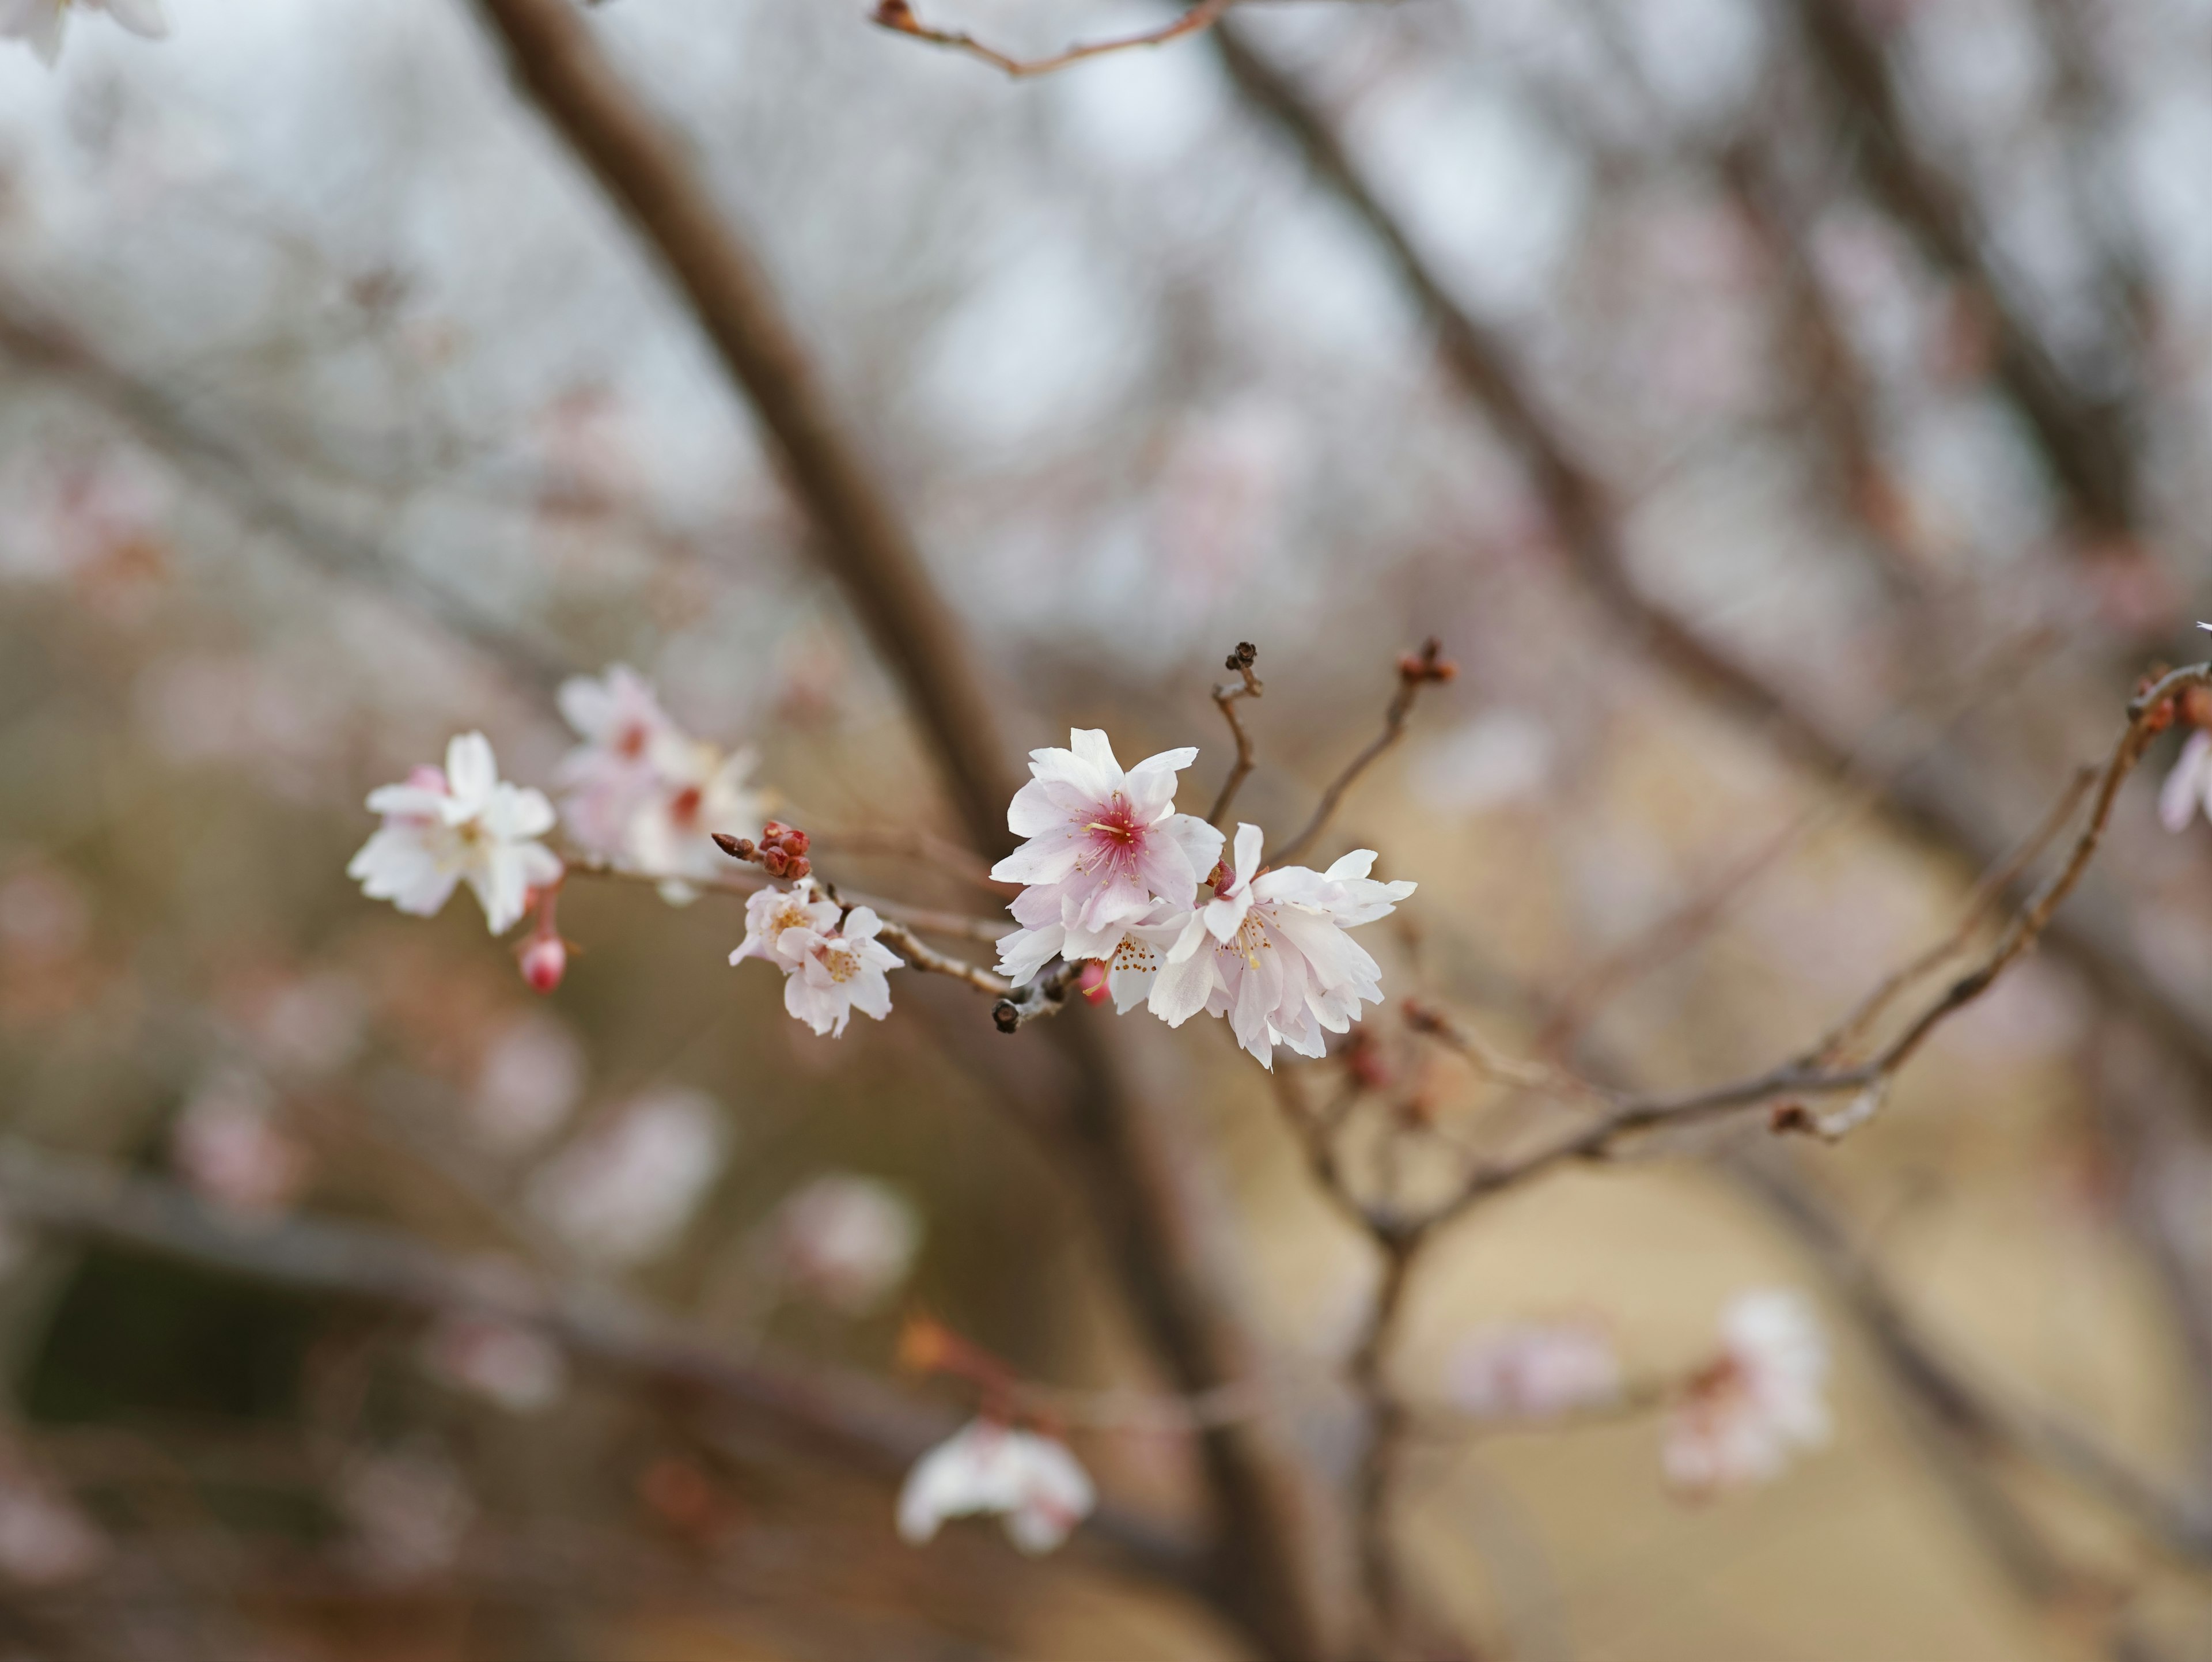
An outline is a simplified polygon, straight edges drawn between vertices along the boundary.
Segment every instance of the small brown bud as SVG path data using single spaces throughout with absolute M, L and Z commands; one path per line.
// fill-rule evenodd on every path
M 780 847 L 770 846 L 762 851 L 759 862 L 773 875 L 782 876 L 786 874 L 789 863 L 789 858 Z
M 787 831 L 781 840 L 781 845 L 787 853 L 795 856 L 806 854 L 810 847 L 810 839 L 807 833 L 800 830 L 793 829 Z
M 743 861 L 752 861 L 756 851 L 754 843 L 749 839 L 717 832 L 711 834 L 712 839 L 721 850 L 732 857 Z
M 1770 1130 L 1778 1135 L 1814 1135 L 1819 1132 L 1819 1123 L 1807 1105 L 1800 1101 L 1790 1100 L 1775 1104 L 1770 1116 Z
M 805 878 L 811 874 L 811 861 L 802 855 L 789 858 L 784 874 L 793 880 Z

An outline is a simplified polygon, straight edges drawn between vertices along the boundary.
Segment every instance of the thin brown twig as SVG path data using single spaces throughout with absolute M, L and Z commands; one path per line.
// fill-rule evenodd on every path
M 964 961 L 936 952 L 923 944 L 910 928 L 898 922 L 884 920 L 877 937 L 899 950 L 910 967 L 957 979 L 981 992 L 996 997 L 1006 995 L 1011 984 L 997 975 Z
M 1902 992 L 1967 948 L 1974 931 L 2000 903 L 2006 892 L 2057 838 L 2097 780 L 2099 769 L 2085 764 L 2039 826 L 2002 862 L 1984 875 L 1971 892 L 1954 929 L 1918 957 L 1887 977 L 1816 1044 L 1811 1054 L 1826 1062 L 1848 1052 Z
M 981 890 L 1001 895 L 1014 893 L 1021 886 L 991 879 L 988 863 L 968 848 L 921 829 L 865 828 L 836 831 L 810 831 L 813 847 L 824 853 L 853 856 L 882 855 L 933 867 Z
M 600 856 L 570 854 L 563 856 L 568 875 L 659 886 L 674 881 L 701 891 L 748 896 L 770 886 L 774 880 L 766 872 L 733 868 L 718 875 L 672 877 L 621 867 Z M 1007 932 L 1005 922 L 908 905 L 900 902 L 848 891 L 842 895 L 843 904 L 867 906 L 890 924 L 900 924 L 911 930 L 953 938 L 993 942 Z
M 1240 788 L 1257 764 L 1255 746 L 1238 716 L 1235 703 L 1242 697 L 1261 697 L 1264 687 L 1253 671 L 1257 647 L 1248 642 L 1240 643 L 1224 660 L 1224 667 L 1239 676 L 1239 681 L 1216 685 L 1212 696 L 1230 728 L 1237 747 L 1236 760 L 1206 817 L 1207 823 L 1220 828 Z
M 1236 0 L 1201 0 L 1167 25 L 1139 33 L 1094 42 L 1077 44 L 1044 58 L 1024 60 L 1002 52 L 963 31 L 942 29 L 921 23 L 906 0 L 880 0 L 871 19 L 884 28 L 923 41 L 961 52 L 997 69 L 1015 80 L 1048 74 L 1084 60 L 1131 49 L 1158 46 L 1203 31 L 1218 20 Z
M 1399 660 L 1397 689 L 1386 709 L 1382 733 L 1356 756 L 1324 789 L 1310 819 L 1289 842 L 1273 851 L 1271 860 L 1277 865 L 1287 863 L 1304 853 L 1326 827 L 1346 792 L 1365 770 L 1401 740 L 1414 703 L 1424 685 L 1452 680 L 1457 667 L 1440 656 L 1440 642 L 1433 637 L 1425 642 L 1418 654 L 1407 654 Z
M 2161 707 L 2189 687 L 2212 685 L 2212 662 L 2172 671 L 2136 695 L 2128 706 L 2128 721 L 2103 768 L 2087 820 L 2061 865 L 2027 900 L 1982 961 L 1931 1001 L 1869 1061 L 1849 1068 L 1827 1068 L 1815 1048 L 1759 1075 L 1687 1093 L 1622 1096 L 1605 1117 L 1522 1154 L 1475 1169 L 1431 1221 L 1441 1224 L 1487 1197 L 1566 1161 L 1601 1157 L 1630 1134 L 1771 1103 L 1782 1098 L 1880 1092 L 1945 1020 L 1983 995 L 2039 939 L 2056 909 L 2075 888 L 2100 846 L 2120 788 L 2162 724 Z M 1441 1017 L 1437 1037 L 1453 1044 L 1455 1029 Z

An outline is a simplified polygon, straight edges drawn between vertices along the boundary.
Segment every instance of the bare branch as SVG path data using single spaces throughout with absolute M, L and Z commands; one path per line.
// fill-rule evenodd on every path
M 1095 42 L 1078 44 L 1042 58 L 1019 59 L 992 47 L 964 32 L 928 27 L 915 15 L 907 0 L 880 0 L 871 19 L 880 27 L 915 39 L 966 53 L 1018 80 L 1048 74 L 1084 60 L 1127 50 L 1158 46 L 1204 30 L 1218 21 L 1236 0 L 1201 0 L 1170 23 L 1139 33 Z
M 1382 733 L 1358 754 L 1324 790 L 1310 819 L 1290 842 L 1271 852 L 1274 864 L 1285 864 L 1303 854 L 1324 830 L 1346 792 L 1370 765 L 1399 741 L 1418 694 L 1427 685 L 1450 681 L 1456 674 L 1456 666 L 1440 656 L 1440 642 L 1433 637 L 1425 642 L 1419 653 L 1402 655 L 1398 665 L 1398 686 L 1385 712 Z
M 1257 648 L 1252 642 L 1242 642 L 1224 661 L 1225 667 L 1241 677 L 1237 682 L 1216 685 L 1212 696 L 1231 730 L 1237 747 L 1237 758 L 1206 817 L 1207 823 L 1220 828 L 1240 788 L 1256 764 L 1255 747 L 1237 715 L 1235 701 L 1242 697 L 1260 697 L 1264 687 L 1253 671 Z
M 990 971 L 936 952 L 924 945 L 910 928 L 886 918 L 879 930 L 878 938 L 897 948 L 912 967 L 961 980 L 977 990 L 997 997 L 1006 995 L 1011 983 Z
M 2097 776 L 2098 785 L 2087 819 L 2059 868 L 2028 898 L 1984 959 L 1933 1000 L 1868 1062 L 1845 1068 L 1827 1067 L 1820 1044 L 1765 1073 L 1689 1093 L 1618 1096 L 1606 1115 L 1531 1151 L 1473 1171 L 1458 1195 L 1437 1214 L 1436 1221 L 1456 1215 L 1486 1197 L 1568 1160 L 1601 1157 L 1629 1134 L 1796 1098 L 1878 1093 L 1945 1020 L 1982 996 L 2040 937 L 2057 908 L 2077 885 L 2100 845 L 2119 789 L 2152 739 L 2171 717 L 2164 706 L 2188 688 L 2212 685 L 2212 662 L 2171 672 L 2137 694 L 2128 707 L 2128 723 Z M 1442 1015 L 1431 1013 L 1429 1032 L 1462 1054 L 1478 1054 L 1476 1044 Z M 2078 801 L 2081 787 L 2069 784 L 2066 800 Z M 1603 1093 L 1603 1087 L 1584 1083 L 1584 1091 Z
M 601 856 L 569 853 L 562 855 L 568 875 L 659 886 L 673 882 L 706 892 L 748 896 L 772 885 L 774 880 L 766 872 L 734 868 L 716 875 L 674 878 L 617 865 Z M 1003 922 L 911 906 L 900 902 L 848 891 L 843 896 L 845 904 L 869 906 L 889 923 L 902 924 L 908 929 L 952 938 L 994 943 L 1008 928 Z
M 1081 962 L 1063 962 L 1059 968 L 1012 989 L 993 1008 L 994 1020 L 1000 1032 L 1012 1034 L 1037 1017 L 1057 1014 L 1065 1005 L 1068 993 L 1079 980 L 1084 966 Z

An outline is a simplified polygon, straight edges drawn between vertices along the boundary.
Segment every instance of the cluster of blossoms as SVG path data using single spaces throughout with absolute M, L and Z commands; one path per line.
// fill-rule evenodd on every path
M 66 22 L 72 4 L 88 10 L 104 11 L 130 32 L 149 40 L 165 38 L 170 27 L 161 0 L 0 0 L 0 39 L 24 40 L 41 61 L 51 66 L 58 60 Z
M 539 922 L 519 954 L 529 984 L 550 993 L 565 973 L 568 950 L 553 923 L 553 899 L 564 877 L 564 863 L 543 840 L 559 825 L 581 855 L 624 872 L 654 878 L 672 904 L 692 898 L 694 881 L 714 874 L 722 862 L 714 837 L 751 833 L 760 826 L 759 802 L 746 783 L 754 764 L 749 752 L 729 754 L 684 732 L 662 709 L 650 686 L 619 664 L 600 679 L 573 678 L 559 691 L 559 706 L 581 740 L 559 764 L 560 813 L 541 791 L 501 781 L 490 743 L 479 733 L 452 740 L 442 767 L 418 766 L 404 782 L 372 791 L 367 805 L 385 821 L 348 866 L 368 895 L 417 916 L 435 915 L 464 883 L 477 896 L 492 934 L 504 934 L 536 907 Z
M 1270 1068 L 1277 1044 L 1310 1057 L 1323 1054 L 1323 1032 L 1343 1033 L 1381 994 L 1379 965 L 1346 931 L 1389 915 L 1417 886 L 1371 880 L 1374 851 L 1356 850 L 1319 874 L 1304 867 L 1263 868 L 1261 828 L 1239 825 L 1230 863 L 1223 861 L 1223 832 L 1173 805 L 1177 774 L 1196 758 L 1194 747 L 1161 752 L 1124 771 L 1103 731 L 1073 730 L 1069 748 L 1033 751 L 1030 781 L 1013 799 L 1007 822 L 1025 843 L 991 870 L 993 878 L 1025 886 L 1010 908 L 1019 928 L 999 941 L 1000 972 L 1018 984 L 1031 980 L 1054 958 L 1104 962 L 1108 989 L 1122 1013 L 1140 1003 L 1173 1026 L 1201 1012 L 1228 1018 L 1241 1045 Z

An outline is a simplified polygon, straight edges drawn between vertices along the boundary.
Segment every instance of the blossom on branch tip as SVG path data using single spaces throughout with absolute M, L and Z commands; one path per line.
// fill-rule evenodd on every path
M 1194 746 L 1161 752 L 1124 771 L 1103 730 L 1072 730 L 1070 749 L 1041 748 L 1030 753 L 1031 780 L 1017 793 L 1008 809 L 1008 828 L 1027 840 L 991 869 L 992 879 L 1026 886 L 1009 908 L 1020 928 L 999 940 L 999 971 L 1018 985 L 1029 982 L 1055 956 L 1074 960 L 1111 959 L 1129 928 L 1163 904 L 1188 910 L 1195 903 L 1198 882 L 1218 861 L 1223 834 L 1196 816 L 1175 812 L 1176 775 L 1196 758 Z
M 88 10 L 105 11 L 125 29 L 145 39 L 163 39 L 169 33 L 169 23 L 161 0 L 0 0 L 0 39 L 24 40 L 41 61 L 50 66 L 58 61 L 68 15 L 73 4 Z
M 978 1418 L 925 1455 L 910 1471 L 898 1500 L 897 1525 L 901 1537 L 912 1545 L 932 1540 L 945 1519 L 981 1513 L 1002 1515 L 1009 1537 L 1022 1552 L 1036 1555 L 1055 1549 L 1094 1507 L 1097 1495 L 1089 1476 L 1066 1446 L 1052 1439 Z
M 1130 930 L 1133 942 L 1115 958 L 1108 977 L 1120 1010 L 1140 1001 L 1174 1026 L 1201 1011 L 1227 1017 L 1242 1046 L 1269 1068 L 1278 1043 L 1311 1058 L 1323 1055 L 1323 1032 L 1345 1032 L 1360 1015 L 1363 1004 L 1381 1002 L 1380 968 L 1346 931 L 1387 916 L 1418 886 L 1410 881 L 1383 883 L 1369 878 L 1376 855 L 1364 849 L 1346 855 L 1322 874 L 1301 866 L 1261 870 L 1262 832 L 1246 823 L 1236 833 L 1233 870 L 1216 873 L 1215 895 L 1205 905 L 1181 913 L 1160 907 Z
M 785 1002 L 787 1012 L 818 1033 L 841 1037 L 854 1008 L 880 1021 L 890 1012 L 890 995 L 884 971 L 903 966 L 902 961 L 875 939 L 882 922 L 870 907 L 855 907 L 842 915 L 836 904 L 822 897 L 811 881 L 805 879 L 789 890 L 758 892 L 747 901 L 748 935 L 729 959 L 733 966 L 750 956 L 774 962 L 786 975 Z
M 445 768 L 417 767 L 404 782 L 380 787 L 367 798 L 369 809 L 384 816 L 385 824 L 354 856 L 347 869 L 370 898 L 391 900 L 402 912 L 427 916 L 438 913 L 458 885 L 465 881 L 477 897 L 495 935 L 512 927 L 528 909 L 530 893 L 558 881 L 563 869 L 559 858 L 537 839 L 554 827 L 554 810 L 541 792 L 501 781 L 492 747 L 481 733 L 456 736 L 448 746 Z
M 562 788 L 562 810 L 569 834 L 583 847 L 629 869 L 664 877 L 664 897 L 676 902 L 691 898 L 684 880 L 711 878 L 720 866 L 712 834 L 750 834 L 761 824 L 761 804 L 748 783 L 756 759 L 750 749 L 730 753 L 688 734 L 662 709 L 649 684 L 624 665 L 615 665 L 600 679 L 576 676 L 563 684 L 557 697 L 562 713 L 583 741 L 562 759 L 556 776 Z
M 1826 1442 L 1832 1427 L 1824 1393 L 1829 1363 L 1828 1348 L 1808 1300 L 1793 1291 L 1770 1288 L 1747 1293 L 1732 1300 L 1721 1317 L 1722 1355 L 1692 1380 L 1669 1417 L 1662 1441 L 1662 1467 L 1670 1483 L 1699 1496 L 1778 1476 L 1794 1450 L 1814 1448 Z

